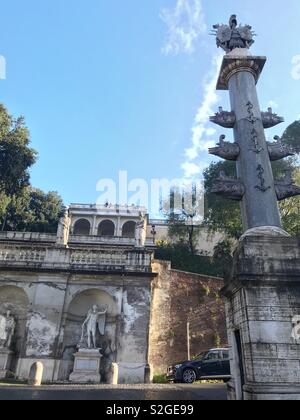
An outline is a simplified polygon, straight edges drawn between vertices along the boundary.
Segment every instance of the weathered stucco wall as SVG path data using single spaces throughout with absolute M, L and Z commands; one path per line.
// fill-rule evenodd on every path
M 170 365 L 187 359 L 187 323 L 190 322 L 190 336 L 191 356 L 194 356 L 213 347 L 223 346 L 227 344 L 226 324 L 224 303 L 220 298 L 219 293 L 223 285 L 223 280 L 199 275 L 172 270 L 169 262 L 155 261 L 152 269 L 159 274 L 152 284 L 152 306 L 149 345 L 149 362 L 154 374 L 166 373 L 166 369 Z
M 44 366 L 43 382 L 57 381 L 67 381 L 73 369 L 74 360 L 73 355 L 80 340 L 82 324 L 90 308 L 95 304 L 108 306 L 105 335 L 98 338 L 98 344 L 103 350 L 101 373 L 104 382 L 110 382 L 112 378 L 111 365 L 114 361 L 119 364 L 119 383 L 143 383 L 148 357 L 148 342 L 150 314 L 151 282 L 153 276 L 145 276 L 95 275 L 60 273 L 43 273 L 11 271 L 0 271 L 0 314 L 10 309 L 17 319 L 17 329 L 13 344 L 14 356 L 14 365 L 13 370 L 18 378 L 27 379 L 32 364 L 37 361 L 41 361 Z

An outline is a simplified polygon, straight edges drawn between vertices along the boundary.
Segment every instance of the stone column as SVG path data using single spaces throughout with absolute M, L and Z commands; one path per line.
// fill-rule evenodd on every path
M 120 237 L 122 237 L 121 224 L 121 218 L 120 215 L 117 219 L 117 223 L 116 227 L 115 236 Z
M 217 88 L 224 90 L 229 89 L 232 110 L 236 116 L 234 130 L 235 142 L 239 145 L 240 151 L 237 161 L 237 176 L 243 183 L 245 191 L 241 204 L 242 218 L 244 231 L 259 227 L 272 226 L 278 228 L 282 227 L 277 203 L 277 199 L 267 143 L 265 136 L 263 122 L 256 89 L 256 83 L 266 61 L 266 57 L 252 57 L 247 50 L 243 49 L 238 49 L 224 56 L 223 63 Z
M 97 236 L 98 232 L 97 227 L 97 217 L 95 216 L 93 216 L 92 229 L 92 233 L 90 233 L 94 236 Z

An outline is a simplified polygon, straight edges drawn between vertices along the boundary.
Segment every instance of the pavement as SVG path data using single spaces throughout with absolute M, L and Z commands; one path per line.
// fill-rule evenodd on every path
M 226 400 L 226 385 L 219 383 L 217 384 L 200 384 L 188 385 L 178 384 L 162 385 L 158 384 L 144 385 L 116 385 L 118 386 L 106 385 L 89 386 L 69 385 L 59 386 L 55 385 L 36 388 L 32 388 L 27 386 L 0 386 L 0 400 L 79 400 L 126 401 L 194 401 L 219 400 Z

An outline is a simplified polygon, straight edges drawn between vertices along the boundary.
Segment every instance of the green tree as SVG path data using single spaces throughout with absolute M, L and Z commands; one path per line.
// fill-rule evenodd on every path
M 201 212 L 203 201 L 203 195 L 202 191 L 198 191 L 196 185 L 191 184 L 184 187 L 186 188 L 181 191 L 177 188 L 175 188 L 171 191 L 169 199 L 164 204 L 164 213 L 168 220 L 169 229 L 168 230 L 168 234 L 174 243 L 178 243 L 188 247 L 190 254 L 193 255 L 197 252 L 197 241 L 199 234 L 201 231 L 201 223 L 198 221 L 201 220 Z
M 294 147 L 298 154 L 299 152 L 300 154 L 300 120 L 298 120 L 291 124 L 285 131 L 282 137 L 282 141 L 286 144 L 291 146 Z
M 10 230 L 54 232 L 57 226 L 58 220 L 62 212 L 63 205 L 62 200 L 57 193 L 51 192 L 46 194 L 41 191 L 31 187 L 29 170 L 36 161 L 37 157 L 37 152 L 30 147 L 30 135 L 23 117 L 13 118 L 8 112 L 4 106 L 0 104 L 0 230 Z
M 14 231 L 42 232 L 51 233 L 55 233 L 57 229 L 58 221 L 63 212 L 63 202 L 60 196 L 55 192 L 44 193 L 43 191 L 29 187 L 23 189 L 22 193 L 13 196 L 10 203 L 7 208 L 6 217 L 5 230 Z
M 223 231 L 230 236 L 234 238 L 239 238 L 242 233 L 242 225 L 240 207 L 238 203 L 226 199 L 211 193 L 211 190 L 215 181 L 218 177 L 221 171 L 224 171 L 228 176 L 235 177 L 236 173 L 235 162 L 221 161 L 216 163 L 212 163 L 204 172 L 205 202 L 205 214 L 204 223 L 212 232 L 219 231 Z
M 279 205 L 281 213 L 283 226 L 284 226 L 285 230 L 293 236 L 300 238 L 300 196 L 296 197 L 290 198 L 289 199 L 282 201 Z M 300 169 L 296 168 L 294 171 L 293 176 L 296 184 L 300 186 Z
M 222 277 L 226 278 L 228 277 L 231 271 L 233 259 L 232 254 L 233 244 L 231 240 L 227 239 L 222 241 L 221 241 L 215 246 L 214 250 L 213 261 L 218 272 L 218 273 L 222 273 Z
M 32 221 L 30 223 L 27 227 L 30 231 L 35 232 L 47 232 L 54 233 L 57 231 L 58 219 L 62 216 L 64 207 L 63 201 L 57 192 L 51 192 L 45 193 L 38 189 L 32 189 L 30 193 L 30 197 L 29 210 L 32 217 Z
M 157 248 L 155 252 L 155 258 L 159 260 L 171 261 L 173 269 L 206 275 L 217 276 L 223 276 L 223 268 L 220 264 L 216 265 L 213 257 L 202 255 L 192 254 L 188 244 L 183 242 L 169 243 L 161 242 L 157 242 Z
M 35 150 L 29 147 L 30 141 L 29 132 L 25 125 L 24 118 L 22 117 L 15 119 L 9 114 L 4 106 L 0 104 L 0 191 L 8 196 L 11 196 L 20 192 L 25 187 L 29 186 L 29 168 L 36 162 L 37 154 Z

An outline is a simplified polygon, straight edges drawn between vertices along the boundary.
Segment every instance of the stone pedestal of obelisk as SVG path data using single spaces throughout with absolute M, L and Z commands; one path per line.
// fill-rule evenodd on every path
M 234 130 L 234 143 L 224 142 L 225 135 L 221 137 L 218 145 L 209 152 L 225 159 L 236 161 L 237 179 L 232 179 L 221 173 L 215 184 L 212 192 L 240 201 L 244 233 L 235 252 L 232 273 L 222 293 L 226 298 L 226 306 L 228 337 L 231 350 L 231 367 L 232 379 L 228 386 L 230 399 L 245 400 L 273 399 L 300 399 L 300 250 L 299 241 L 290 237 L 282 228 L 277 201 L 300 194 L 300 189 L 292 183 L 291 174 L 278 181 L 274 181 L 271 162 L 291 155 L 291 150 L 279 142 L 271 144 L 266 141 L 264 129 L 270 127 L 270 120 L 274 121 L 273 126 L 283 121 L 277 114 L 265 116 L 260 109 L 256 88 L 257 83 L 266 61 L 265 57 L 251 55 L 248 50 L 252 44 L 253 33 L 250 26 L 238 27 L 236 16 L 232 15 L 229 25 L 215 25 L 218 46 L 222 47 L 227 53 L 224 57 L 216 89 L 229 90 L 232 111 L 227 113 L 222 111 L 210 119 L 215 123 Z
M 232 351 L 231 360 L 231 366 L 232 380 L 229 384 L 229 399 L 261 400 L 300 399 L 300 264 L 300 249 L 298 241 L 293 238 L 248 236 L 241 240 L 234 257 L 234 265 L 233 274 L 223 290 L 226 300 L 227 323 L 229 344 Z

